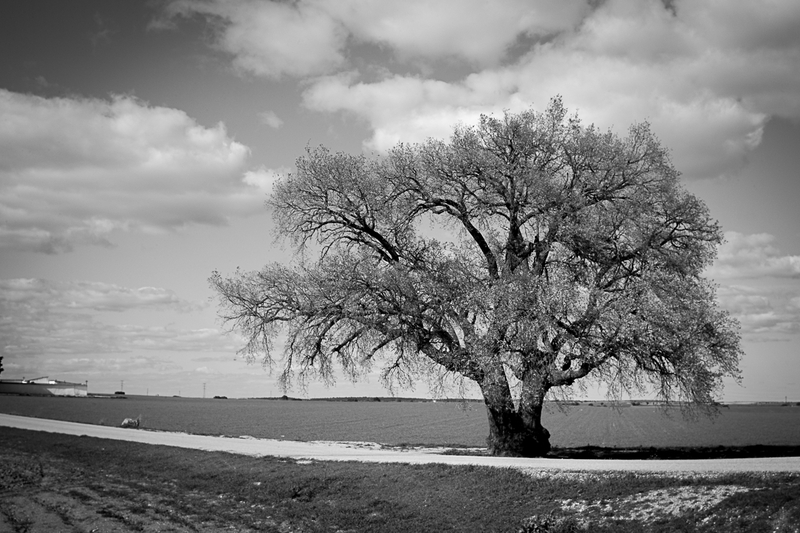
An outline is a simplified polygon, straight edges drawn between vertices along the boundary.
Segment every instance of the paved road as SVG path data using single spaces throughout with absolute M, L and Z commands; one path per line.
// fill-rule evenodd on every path
M 478 465 L 519 468 L 529 470 L 679 472 L 717 473 L 732 472 L 800 472 L 800 457 L 697 460 L 616 460 L 490 457 L 484 456 L 443 455 L 430 450 L 399 450 L 383 449 L 358 443 L 304 442 L 249 438 L 204 436 L 182 433 L 127 429 L 46 419 L 0 414 L 0 425 L 23 429 L 111 439 L 212 451 L 222 451 L 257 456 L 273 456 L 306 459 L 341 461 L 387 462 L 422 464 Z

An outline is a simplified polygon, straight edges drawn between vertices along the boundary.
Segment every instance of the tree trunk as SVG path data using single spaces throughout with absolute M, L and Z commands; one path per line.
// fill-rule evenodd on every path
M 480 385 L 487 409 L 489 424 L 489 435 L 486 441 L 491 455 L 506 456 L 539 457 L 548 453 L 550 449 L 549 432 L 541 424 L 541 415 L 545 390 L 538 388 L 523 387 L 523 395 L 519 409 L 515 409 L 507 379 L 502 369 L 487 373 Z

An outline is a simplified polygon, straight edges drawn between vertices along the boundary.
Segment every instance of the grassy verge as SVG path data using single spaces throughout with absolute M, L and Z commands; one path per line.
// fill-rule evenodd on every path
M 193 531 L 365 532 L 486 531 L 508 532 L 559 531 L 635 532 L 644 531 L 800 531 L 800 476 L 776 474 L 760 475 L 742 474 L 707 477 L 657 475 L 525 472 L 485 467 L 314 462 L 240 456 L 100 439 L 0 428 L 0 495 L 0 510 L 11 524 L 21 523 L 10 506 L 11 495 L 25 493 L 34 499 L 43 492 L 54 493 L 100 511 L 103 519 L 121 522 L 132 531 L 156 530 L 145 519 L 178 530 Z
M 592 446 L 578 447 L 555 447 L 546 455 L 550 458 L 573 459 L 613 459 L 636 460 L 703 459 L 738 458 L 796 457 L 800 455 L 800 446 L 758 445 L 746 446 L 686 447 L 635 447 L 629 448 Z M 443 455 L 490 455 L 486 449 L 453 445 L 449 447 L 444 447 Z M 413 446 L 405 444 L 397 447 L 402 448 L 413 448 Z M 421 448 L 425 445 L 415 445 Z

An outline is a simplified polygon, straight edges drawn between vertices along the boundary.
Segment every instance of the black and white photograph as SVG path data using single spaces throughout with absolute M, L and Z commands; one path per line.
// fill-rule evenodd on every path
M 746 531 L 800 532 L 800 4 L 794 0 L 93 0 L 3 0 L 0 4 L 0 532 L 520 532 Z

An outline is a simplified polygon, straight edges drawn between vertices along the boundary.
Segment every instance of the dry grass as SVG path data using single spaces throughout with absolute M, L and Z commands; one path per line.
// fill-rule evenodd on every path
M 189 531 L 348 532 L 495 531 L 499 532 L 566 531 L 774 531 L 787 532 L 800 530 L 800 477 L 791 475 L 764 475 L 680 476 L 632 474 L 527 472 L 486 467 L 347 463 L 284 460 L 195 451 L 159 446 L 0 428 L 0 530 L 26 531 L 43 524 L 60 531 L 105 530 L 128 531 Z

